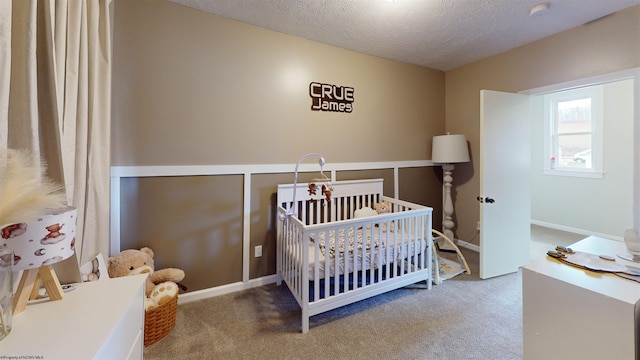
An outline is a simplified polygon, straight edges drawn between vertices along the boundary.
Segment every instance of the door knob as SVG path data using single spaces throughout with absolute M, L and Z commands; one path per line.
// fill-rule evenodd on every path
M 492 198 L 488 197 L 484 198 L 480 196 L 478 196 L 477 199 L 480 203 L 484 203 L 484 202 L 489 203 L 493 203 L 496 201 Z

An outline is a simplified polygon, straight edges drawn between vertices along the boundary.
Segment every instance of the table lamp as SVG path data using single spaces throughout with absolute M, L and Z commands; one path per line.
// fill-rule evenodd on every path
M 71 257 L 75 252 L 76 221 L 77 209 L 73 207 L 66 207 L 47 212 L 32 221 L 7 225 L 0 229 L 0 246 L 4 245 L 14 252 L 14 260 L 13 267 L 14 271 L 24 270 L 13 300 L 13 315 L 17 314 L 25 310 L 28 300 L 37 298 L 41 281 L 50 300 L 59 300 L 63 298 L 63 291 L 52 265 Z
M 470 162 L 466 136 L 462 134 L 448 134 L 433 137 L 432 148 L 432 163 L 441 164 L 443 171 L 443 213 L 442 232 L 450 239 L 455 241 L 453 230 L 455 224 L 452 217 L 454 213 L 454 208 L 451 193 L 453 180 L 452 173 L 454 169 L 454 163 Z

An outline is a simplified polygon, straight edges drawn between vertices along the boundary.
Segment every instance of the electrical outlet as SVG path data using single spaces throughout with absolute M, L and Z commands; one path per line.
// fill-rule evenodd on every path
M 479 231 L 480 231 L 480 226 L 481 224 L 479 220 L 477 223 L 477 225 L 476 230 Z
M 260 244 L 259 246 L 255 246 L 254 251 L 254 256 L 257 258 L 262 256 L 262 247 Z

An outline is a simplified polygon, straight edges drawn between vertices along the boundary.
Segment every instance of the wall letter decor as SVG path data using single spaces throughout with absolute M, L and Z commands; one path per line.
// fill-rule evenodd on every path
M 312 99 L 311 111 L 326 111 L 351 113 L 353 109 L 354 95 L 354 88 L 314 82 L 311 82 L 309 88 L 309 93 Z

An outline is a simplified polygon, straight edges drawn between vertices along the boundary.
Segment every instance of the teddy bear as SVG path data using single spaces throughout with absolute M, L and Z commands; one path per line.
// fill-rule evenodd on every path
M 40 240 L 40 243 L 44 245 L 55 244 L 65 239 L 67 235 L 61 231 L 65 224 L 60 225 L 59 223 L 55 223 L 44 228 L 49 232 L 45 237 Z
M 374 208 L 377 214 L 389 213 L 393 212 L 391 210 L 391 204 L 387 201 L 386 200 L 375 204 L 374 203 Z
M 27 224 L 25 223 L 15 223 L 17 224 L 12 224 L 5 227 L 1 229 L 1 237 L 5 239 L 7 239 L 19 236 L 25 233 L 27 229 Z
M 390 213 L 392 212 L 391 204 L 387 201 L 385 199 L 385 201 L 378 203 L 374 204 L 374 208 L 377 214 L 381 214 Z M 395 229 L 395 221 L 391 221 L 390 224 L 390 231 L 394 231 Z M 382 224 L 382 228 L 386 231 L 386 222 Z
M 139 250 L 133 249 L 125 250 L 114 256 L 109 258 L 107 270 L 110 278 L 141 274 L 149 274 L 146 280 L 145 295 L 146 293 L 145 306 L 145 310 L 148 311 L 169 301 L 178 293 L 179 289 L 177 283 L 184 279 L 185 275 L 183 270 L 175 268 L 170 268 L 155 270 L 154 265 L 154 253 L 149 247 L 144 247 Z
M 392 212 L 391 204 L 387 201 L 382 201 L 384 202 L 375 203 L 373 208 L 366 206 L 359 209 L 354 212 L 354 218 L 360 218 L 369 217 Z M 390 231 L 395 231 L 395 221 L 390 221 Z M 386 231 L 387 225 L 388 224 L 385 221 L 381 224 L 383 231 Z M 375 224 L 375 226 L 380 226 L 379 224 Z M 366 226 L 369 228 L 369 225 Z

